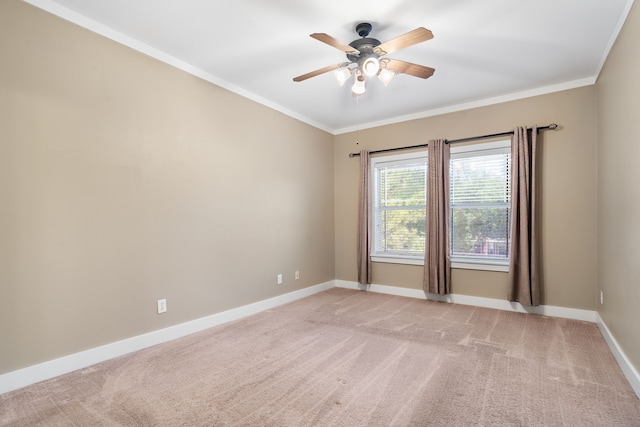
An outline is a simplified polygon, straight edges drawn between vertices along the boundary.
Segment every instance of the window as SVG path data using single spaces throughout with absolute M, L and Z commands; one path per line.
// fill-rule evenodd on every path
M 413 263 L 423 263 L 425 244 L 427 157 L 425 152 L 416 153 L 387 156 L 379 158 L 372 158 L 371 164 L 373 211 L 372 215 L 373 229 L 372 259 L 375 261 Z
M 510 196 L 510 140 L 451 148 L 450 175 L 450 217 L 451 258 L 455 267 L 470 267 L 463 263 L 500 265 L 508 266 L 509 248 Z
M 510 141 L 503 141 L 451 147 L 450 174 L 450 235 L 452 267 L 507 271 L 509 254 L 510 190 Z M 373 261 L 412 264 L 423 264 L 425 243 L 427 159 L 426 152 L 371 158 L 373 240 L 371 257 Z

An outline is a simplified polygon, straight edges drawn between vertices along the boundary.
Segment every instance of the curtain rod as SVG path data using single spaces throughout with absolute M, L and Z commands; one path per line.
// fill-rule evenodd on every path
M 446 141 L 447 144 L 466 142 L 474 140 L 491 138 L 496 137 L 509 135 L 513 135 L 514 131 L 509 131 L 498 133 L 478 136 L 449 140 Z M 399 147 L 372 151 L 368 154 L 373 154 L 387 152 L 410 149 L 427 147 L 429 144 L 420 144 L 411 146 Z M 550 130 L 555 130 L 559 127 L 556 123 L 552 123 L 547 126 L 537 128 L 537 131 Z M 349 157 L 360 156 L 360 153 L 349 153 Z M 527 128 L 528 130 L 531 128 Z

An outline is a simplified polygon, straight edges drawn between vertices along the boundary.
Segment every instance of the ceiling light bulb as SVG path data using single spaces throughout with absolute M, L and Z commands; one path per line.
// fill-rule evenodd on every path
M 362 75 L 358 73 L 356 78 L 354 79 L 354 83 L 352 87 L 352 90 L 353 94 L 358 95 L 364 94 L 366 90 L 365 85 L 365 77 Z
M 335 70 L 335 76 L 340 86 L 343 86 L 346 81 L 350 78 L 351 74 L 351 69 L 347 68 L 348 67 L 344 67 L 339 69 Z
M 369 56 L 364 59 L 361 64 L 361 69 L 364 74 L 368 76 L 372 76 L 376 74 L 380 68 L 379 60 L 374 56 Z
M 397 74 L 396 72 L 383 68 L 379 70 L 378 77 L 379 79 L 386 87 L 389 83 Z

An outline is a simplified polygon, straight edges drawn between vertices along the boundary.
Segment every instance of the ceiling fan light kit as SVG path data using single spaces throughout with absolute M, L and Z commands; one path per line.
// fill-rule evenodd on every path
M 309 36 L 344 52 L 349 62 L 328 66 L 294 78 L 295 83 L 333 70 L 339 85 L 342 86 L 349 79 L 352 74 L 355 76 L 352 91 L 354 96 L 361 95 L 366 92 L 366 77 L 377 76 L 386 87 L 397 74 L 406 74 L 425 79 L 431 76 L 436 71 L 432 68 L 399 60 L 381 57 L 396 51 L 434 38 L 432 32 L 421 27 L 389 41 L 382 43 L 376 39 L 367 37 L 373 28 L 370 23 L 359 23 L 356 27 L 356 31 L 362 38 L 353 41 L 347 45 L 324 33 L 314 33 Z

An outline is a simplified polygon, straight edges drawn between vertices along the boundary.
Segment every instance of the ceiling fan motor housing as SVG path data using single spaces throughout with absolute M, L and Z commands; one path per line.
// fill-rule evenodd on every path
M 377 59 L 378 55 L 374 51 L 375 47 L 379 46 L 382 43 L 378 40 L 373 38 L 361 38 L 349 43 L 349 47 L 350 46 L 358 50 L 361 53 L 358 55 L 347 54 L 348 59 L 353 62 L 357 62 L 361 58 L 369 56 L 375 56 Z
M 347 54 L 347 58 L 353 63 L 357 63 L 360 71 L 361 72 L 367 75 L 373 75 L 377 73 L 379 69 L 379 63 L 378 59 L 380 55 L 374 52 L 375 47 L 381 44 L 379 40 L 371 38 L 364 38 L 353 41 L 349 45 L 361 53 L 358 55 Z
M 379 67 L 378 59 L 380 55 L 373 50 L 382 43 L 379 40 L 367 37 L 372 29 L 372 24 L 364 22 L 356 25 L 356 32 L 363 38 L 352 41 L 349 45 L 360 52 L 359 54 L 351 54 L 347 53 L 347 58 L 353 63 L 357 63 L 360 71 L 368 75 L 371 75 L 376 73 Z

